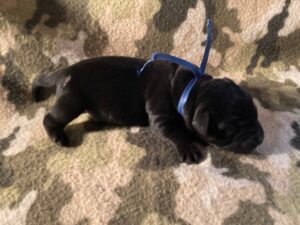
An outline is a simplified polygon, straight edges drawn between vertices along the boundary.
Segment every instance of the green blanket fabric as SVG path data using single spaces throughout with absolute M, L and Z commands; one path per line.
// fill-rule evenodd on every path
M 300 0 L 294 0 L 150 0 L 0 0 L 0 225 L 97 225 L 101 224 L 118 225 L 203 225 L 245 225 L 281 225 L 300 224 L 300 16 Z M 72 148 L 61 148 L 52 143 L 47 136 L 42 125 L 43 117 L 54 102 L 54 97 L 39 104 L 32 102 L 30 95 L 30 84 L 35 76 L 72 64 L 85 58 L 104 55 L 122 55 L 149 58 L 153 51 L 169 53 L 199 64 L 203 53 L 206 34 L 205 24 L 208 17 L 212 19 L 214 39 L 206 72 L 216 77 L 230 77 L 253 95 L 265 133 L 265 140 L 252 155 L 233 154 L 219 149 L 209 148 L 207 158 L 199 165 L 180 164 L 176 152 L 170 144 L 164 142 L 148 128 L 133 127 L 129 128 L 100 127 L 90 123 L 85 115 L 75 120 L 65 130 L 77 146 Z

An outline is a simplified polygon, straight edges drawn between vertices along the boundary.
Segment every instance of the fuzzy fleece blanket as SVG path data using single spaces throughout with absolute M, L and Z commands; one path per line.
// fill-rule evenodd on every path
M 0 225 L 165 225 L 295 225 L 300 224 L 300 87 L 300 0 L 122 0 L 0 0 Z M 210 148 L 206 160 L 198 165 L 180 164 L 176 154 L 170 144 L 162 141 L 147 128 L 134 127 L 124 128 L 94 126 L 84 114 L 66 128 L 68 134 L 77 146 L 72 148 L 61 148 L 52 143 L 46 135 L 42 125 L 43 116 L 54 102 L 54 98 L 38 104 L 32 102 L 30 95 L 30 85 L 34 77 L 40 73 L 52 71 L 86 58 L 104 55 L 122 55 L 149 58 L 152 52 L 160 51 L 184 58 L 196 64 L 200 62 L 203 53 L 206 36 L 206 18 L 211 18 L 214 25 L 213 31 L 214 37 L 211 53 L 206 71 L 216 77 L 230 77 L 253 95 L 265 133 L 265 140 L 252 155 L 233 154 L 219 149 Z

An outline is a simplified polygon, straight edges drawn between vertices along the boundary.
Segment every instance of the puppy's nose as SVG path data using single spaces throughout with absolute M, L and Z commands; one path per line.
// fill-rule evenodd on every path
M 258 126 L 258 130 L 256 135 L 255 140 L 259 146 L 263 141 L 264 139 L 264 132 L 262 127 L 259 123 Z
M 262 135 L 257 135 L 254 139 L 254 140 L 257 144 L 258 145 L 259 145 L 263 142 L 264 136 Z

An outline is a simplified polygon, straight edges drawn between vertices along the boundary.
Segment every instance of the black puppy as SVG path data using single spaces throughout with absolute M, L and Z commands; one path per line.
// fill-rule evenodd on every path
M 51 111 L 44 117 L 44 126 L 50 138 L 58 144 L 65 146 L 69 145 L 69 141 L 64 131 L 64 127 L 83 112 L 88 112 L 98 120 L 117 125 L 150 125 L 153 130 L 171 141 L 177 148 L 183 160 L 188 163 L 199 162 L 202 158 L 201 150 L 209 143 L 235 152 L 248 153 L 263 142 L 263 130 L 257 119 L 257 111 L 251 97 L 231 80 L 227 79 L 214 79 L 208 75 L 202 75 L 193 88 L 184 109 L 183 116 L 178 113 L 176 109 L 180 97 L 184 89 L 193 76 L 192 72 L 183 68 L 177 64 L 163 61 L 156 61 L 150 64 L 146 68 L 141 76 L 137 77 L 137 69 L 142 67 L 146 61 L 142 59 L 125 57 L 115 57 L 111 56 L 88 59 L 75 64 L 60 71 L 48 75 L 40 75 L 34 81 L 32 87 L 33 98 L 37 101 L 41 101 L 40 94 L 43 88 L 56 87 L 57 100 Z

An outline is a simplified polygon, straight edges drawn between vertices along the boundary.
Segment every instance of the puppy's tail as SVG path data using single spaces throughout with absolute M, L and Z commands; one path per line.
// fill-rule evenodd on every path
M 32 97 L 35 102 L 38 102 L 44 100 L 48 97 L 49 93 L 46 97 L 43 93 L 45 91 L 52 91 L 56 89 L 56 85 L 59 78 L 62 74 L 62 71 L 58 71 L 47 75 L 45 74 L 41 74 L 36 77 L 33 81 L 31 90 L 32 94 Z

